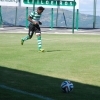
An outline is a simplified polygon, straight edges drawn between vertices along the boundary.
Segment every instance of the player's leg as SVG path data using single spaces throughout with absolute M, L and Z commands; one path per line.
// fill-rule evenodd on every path
M 44 49 L 42 49 L 42 44 L 41 35 L 41 31 L 39 26 L 38 24 L 35 28 L 35 32 L 37 37 L 38 46 L 38 50 L 42 52 L 44 52 Z
M 28 34 L 30 40 L 33 36 L 35 29 L 35 27 L 32 23 L 29 27 L 29 31 Z
M 21 41 L 21 45 L 23 45 L 24 41 L 25 41 L 32 38 L 32 37 L 34 33 L 34 28 L 33 24 L 30 23 L 29 26 L 29 30 L 28 35 L 22 38 Z

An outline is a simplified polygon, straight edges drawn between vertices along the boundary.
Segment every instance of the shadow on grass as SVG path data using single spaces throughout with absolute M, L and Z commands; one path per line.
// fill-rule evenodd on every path
M 55 52 L 60 51 L 62 50 L 48 50 L 45 52 Z
M 72 51 L 70 50 L 48 50 L 45 52 L 54 52 L 65 51 Z
M 72 81 L 74 85 L 74 89 L 71 93 L 67 94 L 66 93 L 62 93 L 60 86 L 60 85 L 64 79 L 56 78 L 48 76 L 36 74 L 23 71 L 7 68 L 3 66 L 0 66 L 0 84 L 2 84 L 6 86 L 20 90 L 30 92 L 28 93 L 33 93 L 54 99 L 55 100 L 100 100 L 100 87 L 84 84 Z M 31 100 L 43 100 L 41 99 L 32 97 L 27 95 L 23 95 L 19 93 L 13 92 L 13 91 L 0 88 L 0 100 Z

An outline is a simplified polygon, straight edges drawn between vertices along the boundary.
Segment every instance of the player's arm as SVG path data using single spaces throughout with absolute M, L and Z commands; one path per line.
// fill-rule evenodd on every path
M 29 21 L 34 24 L 38 24 L 38 22 L 34 21 L 33 21 L 31 16 L 28 16 L 28 21 Z

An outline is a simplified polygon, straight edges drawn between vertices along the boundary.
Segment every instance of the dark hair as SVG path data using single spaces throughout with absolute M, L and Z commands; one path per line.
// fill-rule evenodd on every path
M 45 8 L 41 6 L 39 7 L 38 8 L 38 9 L 43 11 Z

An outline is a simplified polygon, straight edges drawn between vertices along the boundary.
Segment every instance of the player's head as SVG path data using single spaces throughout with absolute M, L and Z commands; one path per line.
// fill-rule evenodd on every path
M 41 14 L 44 10 L 45 8 L 41 6 L 37 8 L 37 10 L 38 14 Z

